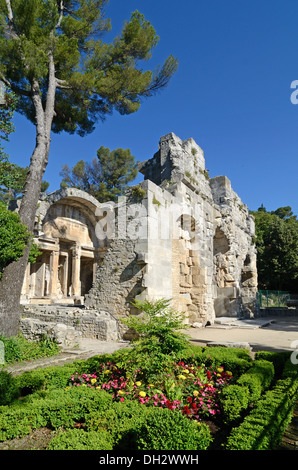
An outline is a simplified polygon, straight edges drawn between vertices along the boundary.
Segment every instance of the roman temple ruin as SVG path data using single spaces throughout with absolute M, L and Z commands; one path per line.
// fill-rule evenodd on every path
M 203 327 L 214 322 L 215 318 L 223 316 L 253 317 L 256 309 L 257 279 L 254 221 L 247 208 L 233 190 L 227 176 L 209 177 L 202 150 L 192 138 L 182 141 L 174 133 L 161 137 L 157 153 L 149 160 L 140 164 L 139 170 L 145 179 L 114 202 L 100 203 L 87 193 L 74 188 L 62 189 L 41 197 L 36 214 L 34 239 L 41 253 L 34 264 L 28 264 L 23 286 L 21 301 L 24 307 L 22 330 L 28 336 L 62 325 L 65 332 L 103 339 L 115 339 L 125 337 L 125 327 L 118 319 L 134 311 L 131 302 L 135 298 L 152 300 L 162 298 L 170 299 L 175 308 L 186 313 L 190 324 Z

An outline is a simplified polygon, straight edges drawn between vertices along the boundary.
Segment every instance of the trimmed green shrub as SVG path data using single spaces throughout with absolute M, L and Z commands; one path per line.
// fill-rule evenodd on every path
M 263 360 L 256 360 L 251 368 L 238 379 L 236 383 L 223 389 L 220 400 L 223 413 L 223 419 L 225 423 L 233 422 L 241 418 L 243 411 L 247 409 L 249 405 L 258 400 L 265 389 L 266 390 L 270 385 L 274 377 L 274 367 L 271 362 Z
M 284 369 L 282 375 L 283 378 L 290 377 L 298 381 L 298 364 L 294 364 L 289 358 L 285 364 Z
M 69 381 L 69 377 L 79 369 L 76 363 L 72 363 L 57 367 L 53 366 L 47 367 L 43 369 L 38 369 L 26 372 L 16 377 L 16 383 L 20 390 L 25 392 L 25 394 L 31 393 L 41 389 L 54 388 L 63 389 L 68 385 Z
M 223 413 L 223 422 L 228 423 L 233 422 L 237 420 L 242 417 L 243 410 L 247 409 L 249 405 L 249 389 L 245 386 L 241 386 L 237 384 L 233 384 L 223 389 L 221 397 L 221 405 Z
M 60 433 L 51 440 L 46 450 L 113 450 L 113 444 L 111 435 L 108 433 L 103 431 L 99 432 L 93 431 L 86 432 L 85 430 L 81 429 L 71 429 Z
M 273 450 L 277 448 L 281 440 L 283 434 L 292 417 L 294 400 L 296 399 L 298 390 L 298 381 L 291 377 L 278 381 L 274 388 L 266 393 L 263 398 L 256 403 L 255 407 L 246 417 L 239 427 L 233 429 L 224 447 L 228 450 Z
M 7 405 L 9 404 L 15 399 L 19 396 L 19 391 L 16 383 L 14 379 L 11 375 L 11 374 L 5 371 L 0 371 L 0 405 Z
M 235 378 L 240 377 L 247 369 L 253 365 L 253 360 L 250 356 L 248 350 L 240 348 L 213 347 L 212 347 L 207 347 L 203 352 L 201 359 L 207 366 L 214 366 L 218 367 L 222 366 L 226 370 L 230 370 Z
M 85 422 L 88 416 L 102 410 L 106 410 L 111 406 L 112 400 L 112 396 L 104 391 L 100 391 L 83 387 L 77 388 L 72 388 L 66 391 L 62 390 L 56 390 L 45 392 L 44 396 L 39 395 L 42 392 L 37 392 L 37 396 L 32 395 L 27 397 L 19 405 L 11 407 L 3 406 L 0 413 L 0 441 L 24 436 L 29 433 L 34 429 L 44 426 L 56 429 L 61 427 L 68 428 L 74 427 L 75 423 L 80 423 Z
M 143 423 L 136 431 L 136 446 L 137 450 L 206 450 L 209 446 L 212 440 L 209 428 L 206 424 L 197 422 L 189 419 L 180 413 L 174 412 L 168 409 L 158 408 L 154 408 L 148 415 Z
M 290 353 L 288 352 L 263 351 L 257 351 L 255 354 L 255 360 L 259 360 L 261 359 L 272 362 L 274 366 L 275 374 L 276 378 L 280 378 L 286 362 L 289 358 Z
M 86 421 L 86 430 L 94 430 L 98 432 L 104 431 L 108 431 L 111 435 L 115 444 L 114 448 L 118 450 L 135 449 L 135 428 L 141 425 L 144 421 L 150 409 L 136 401 L 128 401 L 124 402 L 113 402 L 110 407 L 102 412 L 98 411 L 94 414 L 90 414 Z
M 250 394 L 249 401 L 251 403 L 259 399 L 261 395 L 261 393 L 269 387 L 274 377 L 274 367 L 272 363 L 268 361 L 262 360 L 256 360 L 253 366 L 244 374 L 236 381 L 238 385 L 246 386 L 249 390 Z

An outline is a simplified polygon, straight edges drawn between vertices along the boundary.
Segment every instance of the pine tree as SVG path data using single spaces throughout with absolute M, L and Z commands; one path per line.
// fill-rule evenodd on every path
M 4 84 L 18 96 L 17 110 L 33 122 L 36 128 L 36 143 L 31 159 L 19 213 L 21 221 L 32 231 L 43 175 L 47 165 L 50 147 L 51 133 L 64 131 L 84 135 L 93 131 L 97 122 L 116 110 L 123 115 L 138 111 L 142 98 L 149 97 L 167 85 L 177 68 L 177 61 L 171 55 L 157 71 L 142 70 L 140 66 L 141 61 L 150 59 L 152 51 L 159 39 L 152 25 L 137 11 L 132 14 L 130 20 L 126 22 L 120 35 L 116 37 L 112 43 L 103 43 L 102 34 L 111 29 L 111 21 L 104 18 L 104 8 L 107 4 L 107 0 L 0 0 L 0 78 Z M 18 330 L 20 312 L 19 305 L 20 295 L 30 248 L 29 245 L 20 261 L 9 264 L 3 273 L 0 286 L 0 332 L 16 334 Z

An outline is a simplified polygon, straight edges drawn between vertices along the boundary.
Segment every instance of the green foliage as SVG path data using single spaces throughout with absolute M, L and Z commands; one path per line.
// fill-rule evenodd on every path
M 242 386 L 238 384 L 233 384 L 235 385 L 230 385 L 223 390 L 221 400 L 221 405 L 223 410 L 224 422 L 228 423 L 237 421 L 242 415 L 244 410 L 246 410 L 249 404 L 249 390 L 247 386 Z
M 211 440 L 211 435 L 208 426 L 203 423 L 197 423 L 188 419 L 180 413 L 174 413 L 167 409 L 159 409 L 159 408 L 149 413 L 145 421 L 136 432 L 137 433 L 136 444 L 138 450 L 206 450 L 210 444 Z
M 100 433 L 93 431 L 86 432 L 85 430 L 81 429 L 71 429 L 61 432 L 51 440 L 46 450 L 113 450 L 113 445 L 111 437 L 109 433 L 103 431 Z
M 248 388 L 250 395 L 249 399 L 250 403 L 255 401 L 259 399 L 263 391 L 269 388 L 274 376 L 274 367 L 272 363 L 268 361 L 264 360 L 256 360 L 252 368 L 245 373 L 238 379 L 237 384 L 245 386 Z
M 249 354 L 249 351 L 244 349 L 238 348 L 212 347 L 207 347 L 203 352 L 203 357 L 202 359 L 206 366 L 223 366 L 227 370 L 231 371 L 236 379 L 242 374 L 253 365 L 253 361 Z
M 31 100 L 33 83 L 37 80 L 44 102 L 47 96 L 50 61 L 53 56 L 57 83 L 53 131 L 58 133 L 63 130 L 70 133 L 77 132 L 81 135 L 91 132 L 98 119 L 103 119 L 115 109 L 122 114 L 127 114 L 137 111 L 142 97 L 152 96 L 156 91 L 166 86 L 177 68 L 177 61 L 171 55 L 155 73 L 149 70 L 143 71 L 140 62 L 148 60 L 159 39 L 152 25 L 137 10 L 132 14 L 130 20 L 125 23 L 121 33 L 111 42 L 105 44 L 102 40 L 103 33 L 112 29 L 110 20 L 104 18 L 104 10 L 107 0 L 64 0 L 60 2 L 52 0 L 15 0 L 11 2 L 13 18 L 9 23 L 6 1 L 0 0 L 0 76 L 20 97 L 17 103 L 17 110 L 22 113 L 35 124 L 35 111 Z
M 18 335 L 20 336 L 8 338 L 4 336 L 0 336 L 0 340 L 4 344 L 5 360 L 5 364 L 11 364 L 16 362 L 29 360 L 36 359 L 41 357 L 45 357 L 52 356 L 58 353 L 60 350 L 59 346 L 54 342 L 50 341 L 47 339 L 43 339 L 39 341 L 29 341 L 25 339 L 22 335 Z
M 14 128 L 12 120 L 17 100 L 16 96 L 13 92 L 4 89 L 3 83 L 0 83 L 0 128 L 0 141 L 9 141 L 9 136 L 14 130 Z M 1 143 L 0 144 L 0 160 L 7 158 Z M 2 184 L 1 181 L 0 179 L 0 184 Z
M 21 196 L 24 188 L 29 167 L 22 167 L 10 162 L 7 157 L 0 157 L 0 201 L 4 202 L 8 204 L 10 200 L 17 198 Z M 45 192 L 49 186 L 49 183 L 46 181 L 42 181 L 41 192 Z
M 66 165 L 64 165 L 60 174 L 63 178 L 61 183 L 61 187 L 75 187 L 89 193 L 101 202 L 116 200 L 128 187 L 128 183 L 132 181 L 137 175 L 137 165 L 129 149 L 123 149 L 119 148 L 112 151 L 108 148 L 101 146 L 97 151 L 97 158 L 93 159 L 91 164 L 81 160 L 71 169 Z
M 10 263 L 19 259 L 23 255 L 26 245 L 31 241 L 31 234 L 25 225 L 21 223 L 20 219 L 18 214 L 7 209 L 4 203 L 0 202 L 0 278 L 4 268 Z M 39 250 L 37 246 L 34 242 L 31 242 L 30 248 L 29 259 L 30 262 L 34 262 L 39 254 Z
M 18 260 L 23 254 L 26 245 L 30 238 L 30 233 L 26 227 L 20 221 L 18 214 L 7 210 L 4 204 L 0 202 L 0 276 L 4 268 L 13 261 Z
M 19 390 L 15 381 L 11 374 L 5 371 L 0 371 L 0 405 L 7 405 L 9 404 L 19 396 Z
M 126 319 L 122 320 L 128 327 L 136 331 L 140 336 L 139 344 L 142 344 L 150 353 L 150 348 L 156 348 L 156 344 L 163 354 L 177 353 L 187 346 L 187 335 L 178 331 L 189 327 L 185 323 L 186 315 L 173 309 L 169 305 L 170 301 L 165 299 L 160 299 L 152 302 L 147 300 L 143 301 L 135 300 L 132 304 L 142 313 L 139 315 L 131 315 Z
M 263 289 L 295 291 L 298 277 L 298 223 L 289 206 L 279 208 L 275 211 L 269 212 L 263 207 L 252 213 L 255 219 L 257 240 L 256 245 L 258 254 L 257 261 L 259 286 Z
M 131 188 L 131 192 L 132 196 L 138 199 L 142 199 L 146 194 L 146 190 L 141 187 L 140 185 L 136 185 Z
M 87 431 L 93 430 L 100 433 L 106 431 L 108 431 L 112 437 L 116 450 L 134 449 L 136 444 L 135 442 L 136 436 L 135 429 L 139 427 L 144 421 L 147 415 L 150 410 L 146 407 L 136 401 L 127 401 L 125 402 L 114 402 L 108 409 L 101 412 L 97 412 L 93 415 L 89 415 L 86 421 L 86 427 Z
M 286 379 L 279 380 L 272 390 L 267 391 L 263 397 L 257 402 L 253 410 L 249 413 L 241 424 L 232 430 L 225 445 L 225 449 L 230 450 L 275 450 L 279 444 L 285 429 L 292 417 L 293 411 L 293 405 L 298 389 L 298 381 L 290 377 Z
M 43 394 L 38 393 L 24 398 L 21 404 L 17 403 L 12 406 L 2 406 L 0 416 L 0 440 L 12 439 L 16 437 L 22 437 L 29 433 L 34 429 L 44 426 L 54 429 L 58 429 L 62 427 L 69 429 L 73 428 L 76 423 L 85 421 L 89 415 L 93 415 L 98 411 L 106 409 L 110 406 L 112 399 L 111 395 L 104 392 L 85 388 L 78 389 L 74 388 L 69 390 L 56 390 L 48 391 Z
M 285 352 L 267 351 L 257 351 L 255 354 L 255 360 L 263 359 L 264 360 L 269 361 L 273 363 L 275 373 L 275 377 L 280 378 L 285 366 L 286 362 L 289 358 L 290 353 L 286 351 Z
M 131 315 L 127 318 L 122 320 L 125 325 L 130 329 L 138 334 L 138 339 L 134 341 L 134 347 L 132 352 L 130 352 L 130 358 L 152 377 L 169 367 L 173 360 L 188 344 L 187 335 L 179 331 L 188 327 L 185 323 L 185 315 L 169 307 L 169 300 L 161 299 L 151 302 L 146 300 L 142 301 L 135 300 L 133 304 L 141 313 L 138 315 Z
M 274 378 L 274 367 L 271 361 L 261 360 L 255 360 L 253 366 L 240 376 L 236 383 L 223 389 L 221 397 L 221 404 L 223 411 L 224 421 L 227 423 L 234 422 L 242 417 L 244 411 L 247 410 L 248 406 L 259 399 L 264 391 L 268 389 Z

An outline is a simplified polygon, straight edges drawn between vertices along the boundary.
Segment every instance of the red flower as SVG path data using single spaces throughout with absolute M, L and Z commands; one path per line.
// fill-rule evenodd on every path
M 192 398 L 190 397 L 188 397 L 187 400 L 188 403 L 192 403 Z
M 190 413 L 189 407 L 186 405 L 183 407 L 183 414 L 189 415 Z
M 209 382 L 211 379 L 211 374 L 209 370 L 207 370 L 207 375 Z

